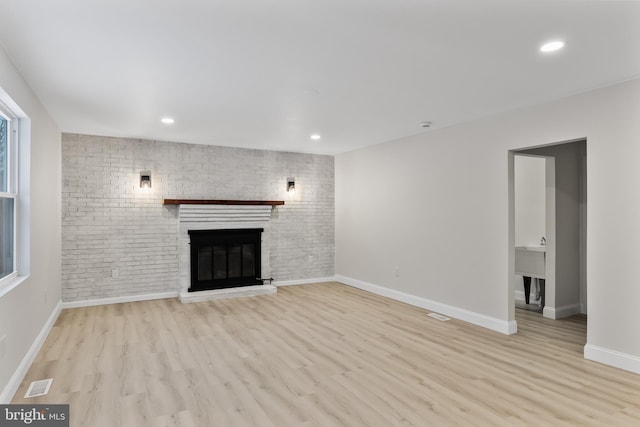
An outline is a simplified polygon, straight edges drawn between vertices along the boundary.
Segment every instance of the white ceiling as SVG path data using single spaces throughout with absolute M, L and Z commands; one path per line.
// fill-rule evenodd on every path
M 433 121 L 432 130 L 522 106 L 536 104 L 640 76 L 640 1 L 448 0 L 0 0 L 0 42 L 63 132 L 94 134 L 302 152 L 335 154 L 431 130 L 419 127 L 423 120 Z M 537 50 L 543 42 L 557 38 L 567 41 L 563 51 L 545 55 Z M 176 124 L 169 126 L 159 123 L 162 116 L 173 116 Z M 309 141 L 313 131 L 322 134 L 321 141 Z

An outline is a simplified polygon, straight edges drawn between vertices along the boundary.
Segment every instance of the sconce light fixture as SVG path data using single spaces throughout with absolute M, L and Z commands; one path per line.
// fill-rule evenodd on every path
M 149 172 L 141 172 L 140 175 L 140 188 L 151 188 L 151 173 Z
M 287 192 L 295 192 L 295 178 L 289 177 L 291 178 L 287 178 Z

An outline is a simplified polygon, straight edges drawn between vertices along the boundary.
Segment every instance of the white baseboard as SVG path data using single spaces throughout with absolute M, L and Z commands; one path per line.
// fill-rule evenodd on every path
M 556 319 L 564 318 L 567 317 L 581 313 L 580 312 L 580 304 L 573 304 L 571 305 L 563 306 L 555 308 Z
M 40 332 L 23 358 L 21 362 L 6 386 L 0 395 L 0 404 L 9 404 L 19 387 L 45 341 L 57 319 L 62 309 L 62 303 L 58 301 L 58 303 L 43 326 Z
M 170 298 L 177 298 L 180 292 L 176 291 L 174 292 L 170 292 L 147 294 L 141 294 L 126 296 L 87 300 L 64 302 L 62 304 L 62 309 L 103 305 L 123 303 L 141 301 Z
M 543 317 L 554 320 L 556 319 L 556 315 L 555 310 L 553 307 L 549 306 L 545 306 L 543 309 Z
M 555 320 L 571 316 L 580 313 L 580 305 L 578 304 L 569 305 L 560 307 L 555 307 L 545 306 L 543 310 L 543 317 Z
M 275 281 L 271 284 L 278 287 L 281 286 L 286 286 L 299 285 L 319 283 L 327 282 L 331 282 L 336 280 L 335 276 L 331 277 L 320 278 L 310 279 L 291 280 L 285 281 Z
M 571 316 L 577 314 L 584 312 L 583 307 L 581 304 L 566 305 L 568 306 L 557 307 L 545 306 L 543 310 L 543 317 L 551 319 L 558 319 Z M 514 290 L 514 301 L 524 304 L 525 302 L 525 296 L 524 291 L 518 290 Z M 530 303 L 532 300 L 530 298 Z M 538 303 L 539 301 L 535 302 Z
M 591 344 L 586 344 L 584 347 L 584 358 L 590 360 L 625 370 L 639 374 L 640 374 L 640 357 L 620 352 Z
M 175 292 L 170 292 L 147 294 L 141 294 L 126 296 L 76 301 L 62 302 L 62 309 L 84 307 L 102 305 L 124 303 L 131 302 L 180 297 L 180 291 L 173 291 Z M 272 282 L 272 286 L 286 286 L 308 284 L 335 281 L 335 277 L 328 277 L 324 278 L 307 279 L 284 281 L 276 281 Z
M 335 280 L 348 285 L 402 302 L 458 319 L 505 334 L 513 334 L 517 332 L 517 325 L 515 321 L 505 321 L 478 313 L 423 298 L 377 285 L 340 275 L 336 275 Z

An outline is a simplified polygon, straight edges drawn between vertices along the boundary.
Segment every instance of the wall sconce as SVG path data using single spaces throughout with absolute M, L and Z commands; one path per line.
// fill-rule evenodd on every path
M 287 178 L 287 192 L 295 192 L 295 178 Z
M 141 172 L 140 175 L 140 188 L 151 188 L 151 173 L 149 172 Z

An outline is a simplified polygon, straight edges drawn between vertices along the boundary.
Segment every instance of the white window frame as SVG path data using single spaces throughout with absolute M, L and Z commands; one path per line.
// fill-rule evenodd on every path
M 18 155 L 18 137 L 19 121 L 17 117 L 12 113 L 10 109 L 0 102 L 0 116 L 7 121 L 7 167 L 8 171 L 7 176 L 7 192 L 0 192 L 0 198 L 13 198 L 13 265 L 12 272 L 4 277 L 0 278 L 0 296 L 5 292 L 16 279 L 18 275 L 18 249 L 17 245 L 18 237 L 18 170 L 17 170 L 19 162 Z

